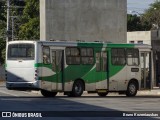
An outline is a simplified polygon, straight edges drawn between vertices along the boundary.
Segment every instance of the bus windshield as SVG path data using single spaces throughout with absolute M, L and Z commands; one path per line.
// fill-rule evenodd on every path
M 35 56 L 34 51 L 34 44 L 10 44 L 8 47 L 8 59 L 21 59 L 34 60 L 34 54 Z

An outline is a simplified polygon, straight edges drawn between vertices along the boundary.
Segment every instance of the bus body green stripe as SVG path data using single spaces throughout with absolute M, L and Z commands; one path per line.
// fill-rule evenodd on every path
M 132 48 L 136 45 L 132 44 L 107 44 L 107 47 L 110 48 Z
M 35 62 L 34 67 L 48 67 L 46 68 L 52 69 L 52 64 L 46 64 L 40 63 L 36 63 Z
M 90 47 L 97 48 L 95 47 L 100 48 L 101 48 L 105 45 L 102 43 L 87 43 L 83 42 L 85 43 L 78 43 L 78 47 Z

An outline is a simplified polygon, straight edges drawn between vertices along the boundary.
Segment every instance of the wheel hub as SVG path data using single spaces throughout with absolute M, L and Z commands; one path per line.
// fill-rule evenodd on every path
M 81 87 L 79 84 L 76 84 L 75 89 L 76 93 L 80 93 L 82 88 Z
M 131 84 L 129 87 L 130 93 L 133 94 L 134 94 L 136 90 L 135 86 Z

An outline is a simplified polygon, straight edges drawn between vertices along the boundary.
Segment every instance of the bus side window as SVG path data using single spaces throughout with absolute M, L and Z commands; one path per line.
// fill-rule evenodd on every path
M 96 55 L 96 70 L 97 72 L 101 71 L 106 72 L 108 68 L 107 67 L 107 53 L 103 51 L 104 52 L 97 52 Z
M 125 49 L 121 48 L 112 48 L 111 52 L 112 56 L 111 55 L 112 61 L 112 65 L 117 65 L 117 66 L 121 65 L 125 65 L 126 63 L 125 53 Z
M 49 47 L 43 47 L 43 63 L 46 64 L 50 64 L 50 51 Z
M 96 54 L 96 70 L 98 73 L 101 69 L 100 64 L 100 60 L 101 54 L 102 53 L 98 52 Z
M 86 65 L 87 63 L 89 65 L 94 63 L 94 55 L 93 48 L 81 48 L 81 63 Z
M 130 48 L 129 47 L 126 51 L 128 52 L 126 52 L 127 54 L 127 64 L 130 66 L 138 66 L 139 64 L 139 53 L 138 49 Z
M 76 65 L 80 64 L 80 49 L 76 47 L 70 47 L 66 48 L 65 52 L 66 50 L 66 63 L 69 65 Z
M 102 70 L 103 71 L 107 71 L 108 67 L 107 69 L 108 66 L 107 65 L 107 53 L 106 52 L 102 52 L 102 68 L 101 66 Z

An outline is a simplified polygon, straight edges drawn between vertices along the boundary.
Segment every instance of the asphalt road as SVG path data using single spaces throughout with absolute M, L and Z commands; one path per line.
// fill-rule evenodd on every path
M 30 92 L 18 91 L 7 90 L 4 85 L 0 85 L 0 111 L 3 112 L 12 112 L 12 119 L 18 120 L 16 119 L 19 119 L 15 116 L 18 114 L 13 114 L 13 112 L 18 113 L 26 112 L 37 113 L 37 112 L 41 114 L 42 118 L 37 118 L 38 119 L 42 119 L 46 116 L 52 116 L 50 117 L 45 118 L 45 120 L 50 119 L 56 118 L 56 120 L 60 120 L 63 119 L 68 120 L 72 119 L 75 120 L 75 119 L 79 120 L 83 119 L 90 120 L 104 119 L 104 120 L 108 119 L 112 116 L 112 119 L 126 119 L 124 120 L 133 119 L 142 119 L 142 117 L 134 117 L 130 116 L 131 115 L 136 112 L 140 112 L 140 114 L 143 114 L 149 111 L 148 115 L 149 114 L 153 113 L 154 115 L 159 114 L 160 117 L 160 112 L 156 112 L 156 111 L 160 111 L 160 96 L 137 96 L 132 98 L 115 94 L 110 94 L 109 96 L 105 97 L 99 97 L 95 94 L 90 94 L 92 95 L 85 94 L 81 97 L 76 98 L 72 97 L 62 96 L 64 95 L 60 94 L 54 98 L 45 98 L 39 94 L 34 92 Z M 145 117 L 145 119 L 151 119 L 155 120 L 159 118 L 155 117 Z M 128 115 L 131 117 L 122 117 L 124 112 L 127 116 Z M 11 118 L 4 118 L 7 119 L 11 120 Z M 29 118 L 30 120 L 35 118 Z M 27 118 L 22 118 L 25 119 L 29 119 Z M 1 117 L 0 120 L 3 119 Z M 115 117 L 118 116 L 120 117 Z

